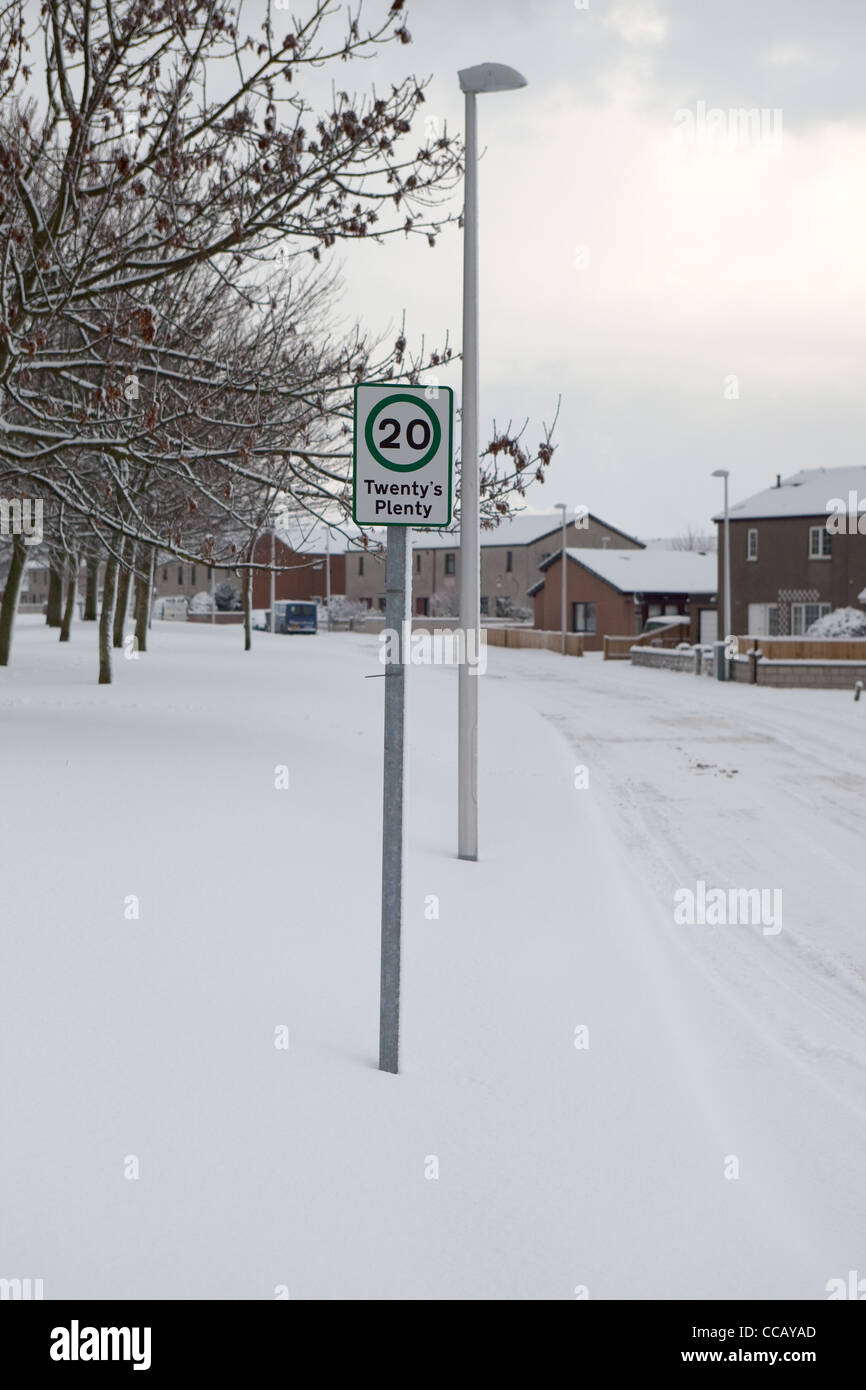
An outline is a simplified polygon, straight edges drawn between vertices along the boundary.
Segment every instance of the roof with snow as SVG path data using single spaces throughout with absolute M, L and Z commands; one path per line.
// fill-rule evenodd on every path
M 569 558 L 622 592 L 715 593 L 717 586 L 717 560 L 715 555 L 697 552 L 650 550 L 575 549 L 570 547 L 566 553 Z M 561 551 L 557 551 L 538 567 L 544 572 L 559 558 Z
M 480 530 L 481 547 L 517 547 L 531 544 L 547 536 L 560 535 L 562 525 L 561 512 L 538 513 L 523 511 L 503 520 L 496 528 Z M 324 552 L 326 545 L 326 526 L 312 516 L 293 517 L 277 527 L 277 536 L 298 553 Z M 413 545 L 416 550 L 431 549 L 456 550 L 460 544 L 459 526 L 451 530 L 413 528 Z M 330 546 L 332 555 L 365 549 L 360 540 L 361 533 L 353 523 L 338 530 L 332 523 L 330 527 Z M 383 528 L 365 527 L 363 533 L 373 545 L 385 543 L 386 533 Z M 638 545 L 644 544 L 620 529 L 609 525 L 591 512 L 589 517 L 602 527 L 608 527 L 613 536 L 627 537 Z
M 297 553 L 324 553 L 328 547 L 333 555 L 345 553 L 347 549 L 351 548 L 355 526 L 350 526 L 340 529 L 333 525 L 327 526 L 314 517 L 293 517 L 282 523 L 277 524 L 275 529 L 278 539 Z
M 528 511 L 521 511 L 513 516 L 502 520 L 498 526 L 480 531 L 480 546 L 485 547 L 518 547 L 532 544 L 547 536 L 561 533 L 562 519 L 560 512 L 537 513 Z M 452 531 L 426 531 L 422 528 L 414 528 L 413 542 L 415 549 L 456 549 L 460 542 L 460 532 L 458 527 Z M 589 512 L 590 518 L 602 527 L 608 527 L 612 534 L 632 540 L 638 545 L 643 544 L 628 533 L 604 521 L 594 514 Z
M 767 488 L 731 506 L 729 510 L 731 520 L 810 516 L 826 516 L 830 499 L 841 498 L 847 503 L 848 491 L 855 491 L 861 498 L 866 496 L 866 465 L 852 467 L 811 469 L 802 471 L 781 480 L 781 485 Z M 724 515 L 722 511 L 712 518 L 717 522 L 723 521 Z

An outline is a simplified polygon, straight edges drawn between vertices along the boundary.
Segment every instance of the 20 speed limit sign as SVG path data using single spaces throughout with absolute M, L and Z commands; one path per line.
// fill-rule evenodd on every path
M 452 515 L 452 462 L 453 394 L 449 387 L 422 387 L 363 383 L 355 387 L 354 418 L 354 520 L 360 525 L 393 525 L 417 527 L 447 527 Z

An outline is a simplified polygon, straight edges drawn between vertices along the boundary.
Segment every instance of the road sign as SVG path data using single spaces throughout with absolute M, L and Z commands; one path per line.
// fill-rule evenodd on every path
M 452 523 L 453 393 L 449 387 L 362 383 L 355 387 L 354 422 L 353 519 L 360 525 L 442 528 Z

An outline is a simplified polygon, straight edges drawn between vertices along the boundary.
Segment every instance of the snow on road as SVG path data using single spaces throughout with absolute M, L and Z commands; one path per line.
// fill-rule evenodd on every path
M 46 1297 L 272 1298 L 280 1285 L 294 1298 L 575 1298 L 826 1297 L 826 1281 L 866 1267 L 860 1180 L 865 1143 L 864 706 L 842 693 L 754 689 L 586 658 L 493 649 L 481 687 L 481 863 L 456 861 L 456 677 L 452 669 L 414 667 L 410 674 L 409 878 L 405 932 L 403 1074 L 377 1073 L 382 681 L 373 637 L 257 638 L 251 655 L 240 652 L 238 630 L 155 624 L 151 654 L 119 663 L 115 687 L 96 687 L 93 628 L 78 624 L 68 651 L 37 620 L 23 620 L 0 689 L 2 915 L 0 1105 L 4 1119 L 0 1276 L 44 1278 Z M 782 889 L 783 927 L 677 925 L 673 893 L 701 880 L 713 887 Z M 588 768 L 589 788 L 575 788 L 575 766 Z M 279 766 L 289 768 L 289 790 L 274 788 Z

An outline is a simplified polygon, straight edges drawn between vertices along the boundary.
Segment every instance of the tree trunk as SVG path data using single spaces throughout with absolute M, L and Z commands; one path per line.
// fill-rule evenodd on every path
M 49 572 L 49 585 L 48 589 L 46 623 L 49 627 L 60 628 L 62 621 L 63 591 L 63 583 L 62 572 L 52 565 Z
M 70 638 L 71 628 L 77 593 L 78 556 L 73 556 L 70 561 L 68 572 L 66 599 L 59 637 L 60 642 L 68 642 Z
M 109 554 L 106 564 L 103 586 L 103 597 L 99 628 L 99 684 L 112 684 L 112 670 L 111 647 L 118 563 L 114 554 Z
M 124 626 L 127 613 L 132 572 L 135 562 L 135 544 L 131 543 L 125 550 L 124 562 L 119 572 L 114 619 L 113 644 L 114 648 L 123 648 Z
M 250 651 L 252 644 L 251 632 L 252 628 L 251 616 L 252 612 L 252 585 L 253 571 L 251 565 L 245 572 L 243 583 L 243 603 L 244 651 Z
M 136 649 L 143 654 L 147 649 L 147 636 L 149 607 L 148 580 L 137 575 L 135 579 L 135 601 L 134 605 Z
M 91 554 L 86 557 L 86 581 L 85 600 L 83 614 L 83 621 L 97 621 L 98 584 L 99 561 L 97 556 Z
M 10 567 L 0 608 L 0 666 L 8 665 L 10 656 L 14 623 L 25 569 L 27 552 L 23 537 L 17 535 L 14 541 Z
M 155 549 L 151 548 L 150 553 L 148 576 L 147 605 L 147 613 L 146 630 L 150 630 L 152 626 L 152 612 L 153 602 L 156 553 Z

